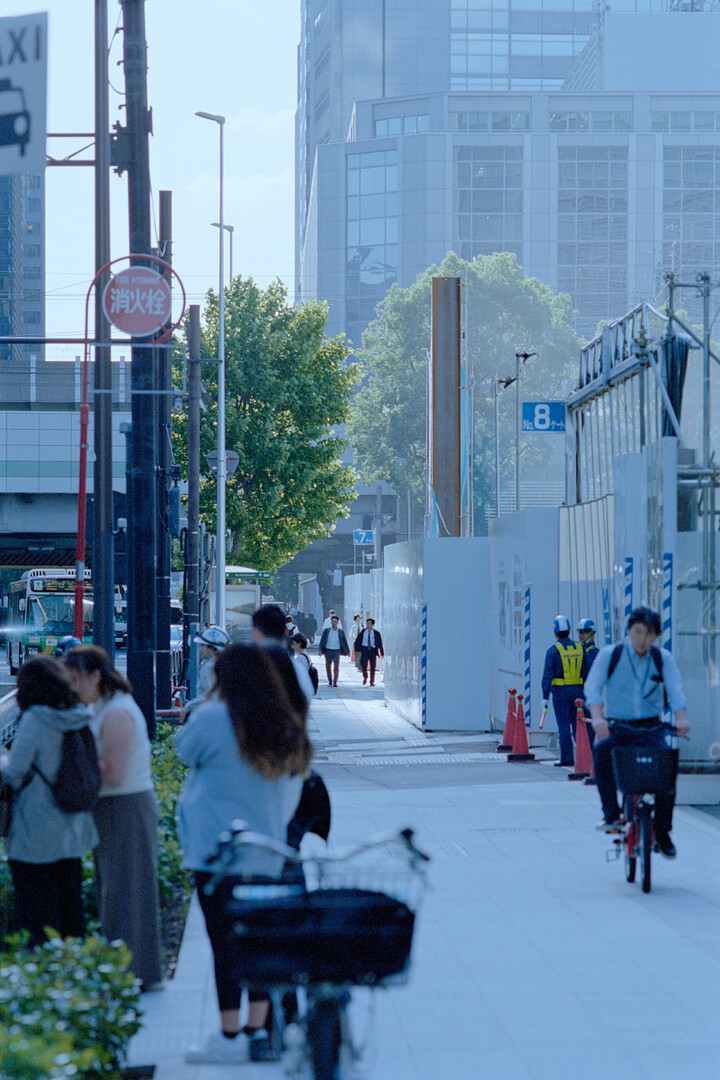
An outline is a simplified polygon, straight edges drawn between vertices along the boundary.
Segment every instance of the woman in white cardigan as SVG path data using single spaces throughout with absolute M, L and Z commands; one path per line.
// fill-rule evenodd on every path
M 91 706 L 94 714 L 91 724 L 97 744 L 103 782 L 93 815 L 100 839 L 95 855 L 99 911 L 102 930 L 109 940 L 123 939 L 133 953 L 132 970 L 146 990 L 158 985 L 162 977 L 160 951 L 157 831 L 158 817 L 151 771 L 150 745 L 145 718 L 132 696 L 130 684 L 112 665 L 106 652 L 98 646 L 75 647 L 62 658 L 72 684 L 82 701 Z

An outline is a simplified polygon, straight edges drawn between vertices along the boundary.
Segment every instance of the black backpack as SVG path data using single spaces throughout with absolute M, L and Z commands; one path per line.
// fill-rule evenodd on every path
M 318 689 L 319 683 L 319 676 L 318 671 L 315 665 L 308 659 L 308 673 L 314 689 L 314 691 L 316 694 Z
M 73 813 L 92 810 L 96 804 L 101 784 L 101 776 L 95 740 L 89 726 L 63 732 L 60 765 L 54 783 L 50 782 L 36 764 L 33 768 L 51 790 L 58 805 L 64 812 Z

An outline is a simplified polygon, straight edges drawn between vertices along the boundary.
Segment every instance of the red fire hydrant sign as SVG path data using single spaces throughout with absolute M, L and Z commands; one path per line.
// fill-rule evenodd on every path
M 109 321 L 120 330 L 134 337 L 144 337 L 154 334 L 171 320 L 172 295 L 169 283 L 155 270 L 140 266 L 132 266 L 122 270 L 110 279 L 103 293 L 103 309 Z

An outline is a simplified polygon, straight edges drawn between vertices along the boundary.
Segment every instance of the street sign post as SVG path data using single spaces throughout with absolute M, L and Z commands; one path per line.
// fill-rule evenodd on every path
M 353 530 L 353 544 L 356 546 L 374 546 L 374 534 L 373 530 Z
M 16 173 L 42 172 L 46 164 L 47 30 L 47 13 L 40 13 L 16 17 L 0 18 L 0 176 Z
M 171 320 L 172 294 L 169 282 L 153 269 L 143 266 L 129 266 L 120 271 L 109 280 L 104 290 L 102 302 L 105 315 L 113 325 L 134 337 L 147 337 L 157 332 Z
M 528 432 L 561 433 L 565 431 L 565 407 L 563 402 L 555 401 L 547 401 L 543 402 L 522 402 L 522 430 Z

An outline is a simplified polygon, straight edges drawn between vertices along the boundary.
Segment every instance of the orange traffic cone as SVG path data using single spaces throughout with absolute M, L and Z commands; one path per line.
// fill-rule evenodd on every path
M 529 752 L 529 749 L 525 724 L 523 701 L 524 695 L 517 695 L 517 708 L 516 721 L 514 727 L 512 753 L 508 754 L 507 760 L 514 762 L 532 761 L 535 760 L 535 755 Z
M 578 697 L 575 701 L 576 711 L 576 731 L 575 742 L 574 771 L 567 777 L 571 780 L 583 780 L 594 776 L 593 767 L 593 761 L 584 713 L 584 700 Z
M 506 720 L 501 744 L 497 746 L 497 752 L 504 753 L 508 753 L 512 751 L 513 747 L 513 739 L 516 716 L 516 689 L 510 689 L 506 716 Z

